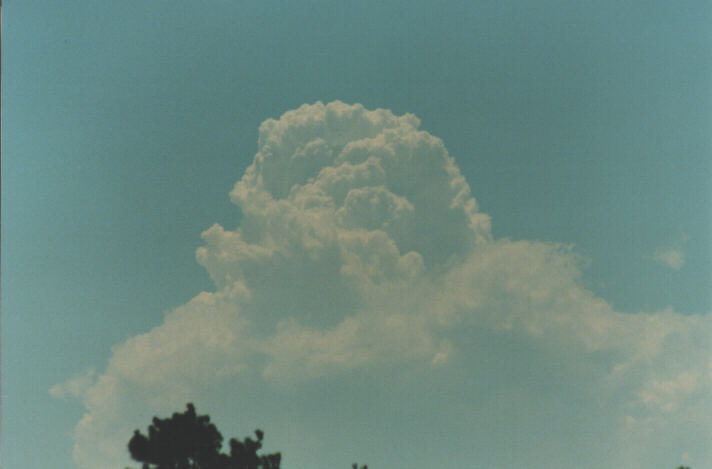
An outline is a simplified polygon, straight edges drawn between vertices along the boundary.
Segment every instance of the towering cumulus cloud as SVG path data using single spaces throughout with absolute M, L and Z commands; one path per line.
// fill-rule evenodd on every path
M 216 223 L 202 234 L 204 245 L 197 250 L 197 259 L 213 280 L 216 291 L 199 293 L 192 301 L 168 313 L 162 324 L 115 347 L 104 373 L 86 375 L 93 381 L 78 394 L 58 384 L 54 395 L 77 394 L 87 409 L 75 430 L 75 459 L 82 468 L 118 467 L 125 462 L 125 442 L 133 429 L 143 424 L 146 414 L 177 409 L 228 378 L 243 374 L 269 383 L 300 382 L 359 368 L 452 366 L 452 356 L 466 355 L 468 331 L 512 337 L 542 345 L 575 367 L 582 364 L 599 373 L 590 379 L 620 418 L 610 431 L 621 432 L 621 450 L 607 453 L 612 462 L 625 459 L 627 447 L 647 448 L 666 432 L 705 432 L 701 413 L 709 404 L 704 397 L 710 393 L 709 318 L 671 312 L 620 314 L 579 284 L 579 258 L 565 245 L 492 239 L 489 216 L 479 212 L 469 187 L 441 140 L 420 129 L 417 117 L 336 102 L 303 106 L 260 125 L 258 152 L 229 197 L 243 212 L 239 227 L 233 231 Z

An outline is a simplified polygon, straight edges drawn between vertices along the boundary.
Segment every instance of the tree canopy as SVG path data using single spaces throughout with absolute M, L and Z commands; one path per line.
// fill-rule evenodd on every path
M 154 417 L 146 436 L 136 429 L 128 444 L 128 449 L 132 458 L 142 464 L 142 469 L 280 469 L 281 453 L 262 455 L 256 454 L 262 447 L 264 433 L 260 430 L 255 431 L 256 441 L 248 437 L 242 442 L 234 438 L 229 441 L 229 454 L 221 453 L 223 437 L 207 415 L 197 415 L 193 404 L 189 403 L 184 413 L 174 413 L 170 418 L 162 419 Z

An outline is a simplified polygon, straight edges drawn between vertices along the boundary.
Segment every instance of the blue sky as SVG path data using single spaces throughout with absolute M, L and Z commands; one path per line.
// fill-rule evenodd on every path
M 84 450 L 78 424 L 85 414 L 116 428 L 146 427 L 152 415 L 180 409 L 187 398 L 212 415 L 226 436 L 246 435 L 259 425 L 290 467 L 346 467 L 357 459 L 372 467 L 433 466 L 556 467 L 560 465 L 667 467 L 686 462 L 700 469 L 711 457 L 703 442 L 711 424 L 689 418 L 708 402 L 709 311 L 712 307 L 712 177 L 710 152 L 712 8 L 703 2 L 437 2 L 169 2 L 54 2 L 6 1 L 3 9 L 2 340 L 2 459 L 6 468 L 100 467 L 112 458 Z M 375 109 L 390 110 L 378 132 L 399 127 L 402 140 L 416 139 L 425 159 L 386 170 L 385 192 L 354 192 L 349 207 L 377 198 L 380 205 L 365 212 L 321 212 L 312 227 L 293 206 L 270 209 L 233 189 L 258 153 L 258 129 L 265 119 L 279 119 L 280 126 L 262 131 L 282 149 L 282 130 L 304 145 L 317 136 L 334 148 L 327 125 L 342 126 L 355 143 L 366 137 L 348 123 L 371 121 Z M 150 383 L 121 367 L 142 369 L 128 346 L 144 336 L 148 370 L 162 352 L 172 364 L 186 357 L 167 349 L 193 321 L 233 332 L 221 354 L 196 345 L 194 366 L 208 374 L 199 386 L 168 372 Z M 246 256 L 256 247 L 276 249 L 287 259 L 311 259 L 313 245 L 288 243 L 289 236 L 263 227 L 284 225 L 291 212 L 308 233 L 338 233 L 340 258 L 284 265 Z M 477 216 L 465 204 L 420 210 L 425 200 L 456 197 L 438 165 L 414 175 L 412 168 L 442 161 L 445 147 L 478 203 Z M 108 394 L 117 396 L 121 416 L 128 402 L 141 403 L 123 417 L 100 414 Z M 305 187 L 292 166 L 275 163 L 278 177 Z M 316 103 L 338 101 L 364 108 L 332 106 L 335 118 Z M 307 132 L 298 123 L 300 115 L 323 122 Z M 393 151 L 397 162 L 406 154 L 377 142 L 370 152 Z M 401 189 L 410 176 L 428 195 Z M 419 136 L 417 128 L 442 140 L 442 148 Z M 383 265 L 367 265 L 364 255 L 372 249 Z M 319 346 L 296 350 L 296 336 Z M 222 305 L 212 316 L 200 300 Z M 235 243 L 238 227 L 252 249 Z M 290 117 L 279 117 L 305 104 L 313 105 Z M 217 252 L 239 260 L 223 266 Z M 201 245 L 207 250 L 201 266 L 195 255 Z M 406 329 L 388 329 L 405 315 Z M 303 152 L 319 162 L 317 146 Z M 465 233 L 462 220 L 476 220 Z M 164 397 L 159 406 L 146 393 Z M 312 193 L 296 188 L 294 198 Z M 245 175 L 245 188 L 258 184 Z M 240 280 L 249 295 L 231 283 Z

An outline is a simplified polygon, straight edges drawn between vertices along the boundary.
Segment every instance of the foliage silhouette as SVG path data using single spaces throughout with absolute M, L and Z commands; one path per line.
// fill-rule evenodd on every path
M 230 455 L 221 453 L 223 437 L 207 415 L 197 415 L 193 404 L 189 403 L 184 413 L 175 413 L 168 419 L 153 418 L 153 422 L 148 428 L 147 437 L 137 429 L 127 445 L 132 459 L 142 463 L 142 469 L 280 469 L 281 453 L 258 455 L 257 451 L 261 449 L 264 433 L 260 430 L 255 430 L 256 441 L 248 437 L 242 442 L 234 438 L 229 441 Z

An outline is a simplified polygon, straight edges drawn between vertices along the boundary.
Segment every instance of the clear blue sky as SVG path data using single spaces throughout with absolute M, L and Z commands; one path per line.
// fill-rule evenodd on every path
M 117 346 L 164 323 L 164 315 L 202 292 L 221 292 L 220 265 L 195 262 L 201 234 L 216 222 L 227 230 L 250 226 L 228 195 L 257 153 L 259 124 L 307 103 L 339 101 L 419 117 L 421 129 L 443 140 L 482 211 L 491 217 L 491 240 L 527 241 L 530 251 L 563 242 L 580 258 L 581 276 L 560 274 L 617 314 L 613 328 L 642 311 L 677 331 L 688 328 L 687 317 L 707 323 L 712 304 L 712 92 L 712 5 L 708 2 L 416 1 L 128 1 L 120 2 L 7 0 L 3 6 L 2 153 L 2 458 L 4 469 L 76 468 L 73 431 L 92 397 L 56 399 L 68 390 L 67 379 L 84 374 L 92 390 L 99 376 L 112 376 Z M 258 358 L 206 387 L 184 391 L 232 437 L 264 426 L 270 447 L 285 452 L 285 467 L 342 468 L 359 459 L 375 469 L 403 467 L 600 467 L 598 463 L 639 460 L 650 445 L 660 448 L 653 461 L 662 469 L 689 459 L 695 469 L 711 467 L 701 444 L 688 436 L 710 434 L 710 426 L 685 424 L 686 403 L 667 408 L 655 392 L 695 401 L 709 386 L 709 371 L 673 366 L 709 357 L 709 337 L 684 339 L 697 346 L 663 351 L 605 391 L 583 389 L 589 372 L 614 381 L 598 360 L 607 354 L 636 355 L 612 342 L 628 340 L 625 330 L 589 347 L 518 332 L 507 333 L 476 321 L 476 325 L 426 333 L 451 344 L 450 358 L 433 369 L 408 355 L 400 366 L 392 351 L 304 379 L 271 379 L 263 372 L 282 358 Z M 614 438 L 630 416 L 643 423 L 658 411 L 626 408 L 660 402 L 670 433 L 669 447 L 639 436 L 623 455 Z M 250 278 L 249 267 L 233 267 L 256 292 L 262 273 Z M 349 302 L 354 318 L 368 317 L 369 308 L 388 308 Z M 289 316 L 283 304 L 265 302 L 266 315 Z M 592 404 L 597 398 L 621 402 L 601 410 Z M 403 256 L 410 239 L 394 237 Z M 340 283 L 325 295 L 343 299 Z M 286 296 L 284 303 L 319 309 Z M 145 427 L 153 414 L 148 409 L 137 425 Z M 428 251 L 423 251 L 426 276 L 431 275 Z M 263 287 L 280 295 L 309 295 Z M 116 391 L 129 402 L 133 391 Z M 433 252 L 451 253 L 438 243 Z

